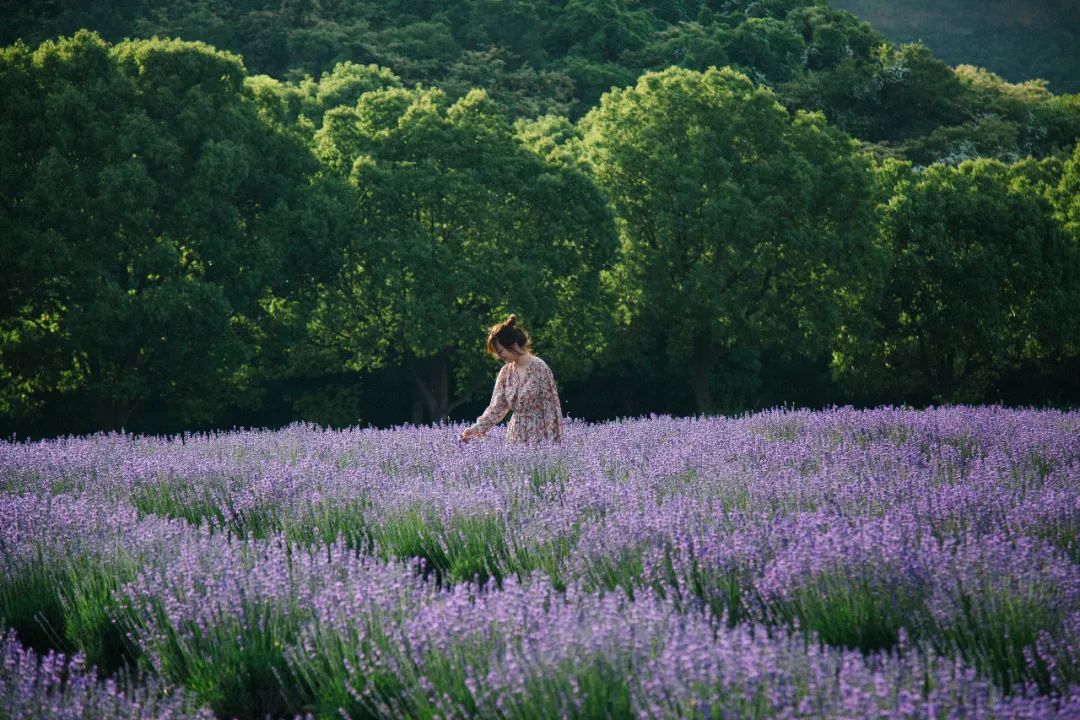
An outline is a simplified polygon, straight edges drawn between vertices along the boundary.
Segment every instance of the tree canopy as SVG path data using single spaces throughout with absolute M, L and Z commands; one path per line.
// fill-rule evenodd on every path
M 873 234 L 869 197 L 864 191 L 871 166 L 846 137 L 830 129 L 820 115 L 787 112 L 773 93 L 736 71 L 711 69 L 703 73 L 673 68 L 644 75 L 634 88 L 611 91 L 584 121 L 583 151 L 600 186 L 613 198 L 622 240 L 619 262 L 612 271 L 613 290 L 631 335 L 644 341 L 659 338 L 671 360 L 689 369 L 697 411 L 714 411 L 712 385 L 723 385 L 728 408 L 747 401 L 746 388 L 732 387 L 729 369 L 714 378 L 714 369 L 730 352 L 816 351 L 814 344 L 831 336 L 839 316 L 838 295 L 851 285 L 847 279 L 867 272 Z
M 896 44 L 865 23 L 818 0 L 622 0 L 285 3 L 133 0 L 93 7 L 63 0 L 38 8 L 2 2 L 8 46 L 0 52 L 0 282 L 0 431 L 40 435 L 122 427 L 151 431 L 311 420 L 328 424 L 423 422 L 474 417 L 483 407 L 495 363 L 482 353 L 485 329 L 515 311 L 555 370 L 566 411 L 580 418 L 650 413 L 731 412 L 780 404 L 988 402 L 1075 404 L 1080 398 L 1080 328 L 1074 318 L 1080 266 L 1080 100 L 1036 80 L 1010 81 L 972 64 L 950 67 L 920 43 Z
M 882 209 L 881 234 L 891 254 L 891 268 L 873 315 L 877 322 L 867 337 L 848 337 L 851 349 L 838 366 L 870 392 L 893 393 L 911 403 L 980 402 L 1005 374 L 1025 364 L 1035 365 L 1074 354 L 1079 325 L 1072 309 L 1080 299 L 1080 247 L 1055 220 L 1050 198 L 1032 186 L 1044 181 L 1048 170 L 1029 162 L 1010 166 L 986 159 L 964 162 L 957 166 L 937 165 L 917 173 L 909 165 L 889 163 L 881 171 L 892 185 L 888 205 Z
M 551 340 L 543 345 L 572 378 L 588 369 L 590 359 L 579 352 L 579 343 L 597 344 L 598 275 L 614 251 L 614 235 L 609 214 L 597 189 L 575 168 L 546 160 L 518 144 L 508 119 L 483 91 L 474 91 L 451 105 L 439 89 L 388 89 L 365 93 L 353 107 L 339 107 L 329 112 L 315 138 L 315 152 L 325 165 L 356 188 L 368 243 L 351 248 L 342 270 L 344 282 L 326 297 L 318 315 L 318 330 L 340 340 L 354 370 L 365 370 L 396 361 L 408 368 L 418 406 L 413 417 L 439 420 L 463 402 L 472 399 L 488 379 L 479 341 L 491 319 L 515 311 L 529 318 L 536 333 Z
M 878 0 L 826 4 L 825 0 L 742 1 L 671 0 L 501 0 L 449 0 L 441 3 L 358 0 L 222 3 L 210 0 L 163 4 L 160 0 L 126 0 L 104 6 L 61 0 L 40 7 L 0 0 L 0 42 L 24 41 L 33 44 L 86 26 L 114 43 L 129 37 L 171 36 L 200 41 L 240 54 L 251 70 L 303 88 L 318 83 L 340 63 L 388 68 L 408 86 L 419 84 L 442 89 L 453 102 L 480 86 L 514 118 L 562 113 L 576 119 L 586 114 L 609 88 L 630 86 L 641 73 L 674 65 L 698 71 L 729 65 L 776 90 L 789 110 L 823 111 L 831 124 L 868 143 L 882 144 L 878 154 L 899 156 L 923 164 L 969 152 L 969 138 L 981 155 L 1009 161 L 1030 153 L 1040 158 L 1071 147 L 1080 114 L 1075 103 L 1048 107 L 1046 97 L 1009 90 L 1010 83 L 998 79 L 1005 92 L 1023 100 L 1023 113 L 987 110 L 984 91 L 966 82 L 963 73 L 950 65 L 979 59 L 977 52 L 943 61 L 910 35 L 895 42 L 845 10 L 856 9 L 872 19 L 882 17 Z M 1063 8 L 1035 18 L 1052 47 L 1077 32 L 1067 12 Z M 1059 78 L 1077 77 L 1075 53 L 1058 52 Z M 1044 75 L 1007 74 L 1019 87 L 1045 87 Z M 1016 144 L 1002 122 L 1025 126 Z M 963 3 L 946 3 L 934 11 L 953 12 Z M 1032 52 L 1044 52 L 1046 45 L 1030 38 Z
M 258 329 L 270 298 L 299 296 L 330 268 L 327 249 L 339 241 L 334 226 L 320 220 L 320 189 L 312 184 L 318 166 L 303 145 L 261 123 L 254 103 L 245 91 L 242 60 L 199 43 L 159 40 L 126 42 L 111 47 L 90 32 L 80 32 L 71 38 L 45 43 L 34 52 L 19 44 L 3 50 L 0 80 L 5 101 L 0 119 L 4 140 L 1 212 L 4 293 L 0 317 L 0 373 L 4 378 L 0 408 L 19 415 L 47 403 L 80 402 L 93 408 L 93 422 L 101 427 L 124 424 L 137 407 L 159 403 L 192 422 L 212 418 L 221 404 L 245 390 L 244 374 L 258 351 Z

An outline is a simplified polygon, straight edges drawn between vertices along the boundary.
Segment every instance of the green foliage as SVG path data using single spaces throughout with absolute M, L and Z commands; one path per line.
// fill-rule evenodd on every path
M 338 64 L 379 65 L 391 70 L 409 86 L 419 83 L 444 89 L 451 102 L 482 86 L 516 118 L 563 112 L 576 119 L 587 112 L 610 87 L 630 85 L 641 72 L 675 65 L 699 70 L 731 64 L 757 80 L 788 86 L 781 93 L 790 109 L 822 110 L 834 124 L 870 142 L 924 136 L 940 122 L 953 126 L 978 119 L 955 105 L 941 76 L 953 73 L 943 62 L 915 57 L 866 23 L 819 0 L 774 0 L 747 2 L 576 0 L 565 2 L 462 0 L 444 3 L 381 3 L 359 0 L 281 5 L 263 0 L 228 4 L 205 0 L 162 6 L 150 0 L 88 10 L 66 0 L 31 13 L 22 7 L 9 7 L 0 40 L 36 42 L 88 26 L 114 41 L 133 36 L 182 36 L 241 53 L 251 69 L 299 85 L 315 83 Z M 890 18 L 878 12 L 876 0 L 845 5 L 887 25 Z M 1053 26 L 1053 13 L 1035 13 L 1034 21 L 1060 40 L 1062 29 Z M 985 47 L 997 46 L 1001 37 L 1031 32 L 1014 26 Z M 912 111 L 911 99 L 928 102 L 927 112 Z M 1034 152 L 1041 155 L 1052 150 L 1036 136 Z M 950 64 L 972 60 L 976 55 L 946 57 Z M 900 35 L 898 41 L 908 42 L 928 33 Z M 1068 53 L 1058 53 L 1060 64 L 1069 65 Z M 1049 52 L 1035 42 L 1037 53 Z
M 44 405 L 68 399 L 90 405 L 89 427 L 120 427 L 137 408 L 159 403 L 187 422 L 211 419 L 223 403 L 243 395 L 243 371 L 259 351 L 254 335 L 264 297 L 295 295 L 327 266 L 320 248 L 334 236 L 304 225 L 319 194 L 308 187 L 314 164 L 305 147 L 264 125 L 243 89 L 244 68 L 239 59 L 200 44 L 158 40 L 126 42 L 111 48 L 92 33 L 84 33 L 43 46 L 33 53 L 18 45 L 4 51 L 2 81 L 20 100 L 6 105 L 0 118 L 5 136 L 20 137 L 18 145 L 8 144 L 1 215 L 4 226 L 5 286 L 9 289 L 0 312 L 0 373 L 11 379 L 0 397 L 0 409 L 23 416 Z M 35 127 L 33 135 L 25 138 L 16 128 Z
M 245 596 L 242 600 L 243 619 L 224 619 L 200 628 L 192 620 L 179 628 L 172 624 L 161 599 L 156 599 L 150 611 L 154 616 L 153 621 L 160 630 L 148 644 L 160 663 L 159 673 L 168 682 L 186 686 L 218 715 L 242 720 L 285 715 L 290 708 L 288 698 L 296 697 L 297 689 L 289 683 L 283 648 L 296 642 L 302 625 L 310 616 L 310 609 L 262 601 L 258 598 Z M 134 612 L 123 615 L 124 625 L 135 630 L 145 625 L 149 620 Z
M 355 618 L 342 629 L 318 626 L 308 640 L 316 652 L 305 652 L 298 647 L 286 648 L 287 669 L 308 709 L 314 709 L 318 717 L 332 717 L 344 711 L 352 718 L 373 719 L 380 717 L 376 703 L 397 700 L 406 690 L 407 680 L 394 671 L 393 666 L 383 665 L 381 672 L 359 673 L 354 670 L 364 659 L 372 655 L 392 656 L 398 650 L 390 635 L 389 623 L 401 621 L 400 617 L 387 617 L 371 611 L 360 618 Z
M 364 93 L 385 88 L 401 87 L 401 80 L 387 69 L 374 64 L 360 65 L 350 62 L 336 64 L 331 71 L 323 74 L 317 81 L 309 76 L 298 82 L 281 82 L 269 76 L 263 75 L 246 78 L 246 85 L 258 102 L 265 117 L 286 128 L 303 119 L 312 130 L 320 125 L 327 110 L 337 107 L 354 105 Z
M 708 609 L 715 618 L 725 620 L 728 627 L 733 627 L 752 618 L 751 606 L 754 597 L 752 572 L 749 568 L 732 565 L 724 566 L 695 556 L 692 548 L 688 547 L 677 551 L 670 546 L 664 548 L 667 587 L 657 587 L 663 593 L 672 593 L 676 600 L 687 606 L 694 606 L 695 602 Z M 673 555 L 684 553 L 688 556 L 680 563 L 673 562 Z
M 705 24 L 691 21 L 677 23 L 656 33 L 649 44 L 640 51 L 640 63 L 646 67 L 659 69 L 672 65 L 676 65 L 692 69 L 703 70 L 711 66 L 722 67 L 731 63 L 728 53 L 728 45 L 731 40 L 731 30 L 725 26 L 717 23 Z
M 40 556 L 11 572 L 9 568 L 0 584 L 0 618 L 18 633 L 21 641 L 39 652 L 55 649 L 69 654 L 79 652 L 85 656 L 87 664 L 96 666 L 105 674 L 110 675 L 120 670 L 134 668 L 141 654 L 126 636 L 124 627 L 118 623 L 119 611 L 114 592 L 122 585 L 133 580 L 139 569 L 129 558 L 115 558 L 109 561 L 88 557 L 50 558 Z
M 0 614 L 7 627 L 14 629 L 22 643 L 40 653 L 59 647 L 66 650 L 71 648 L 65 635 L 64 616 L 64 606 L 55 572 L 44 560 L 29 563 L 13 572 L 7 567 L 0 583 Z
M 64 609 L 64 632 L 71 645 L 86 656 L 87 664 L 95 666 L 108 675 L 124 668 L 134 668 L 140 657 L 140 651 L 126 635 L 125 629 L 119 621 L 120 611 L 115 594 L 124 584 L 134 580 L 141 568 L 131 560 L 118 559 L 107 564 L 97 560 L 75 560 L 67 564 L 57 583 L 57 587 Z
M 342 713 L 359 718 L 398 716 L 414 718 L 444 718 L 448 706 L 476 716 L 496 715 L 517 720 L 538 720 L 566 713 L 567 697 L 581 698 L 572 718 L 627 717 L 632 711 L 631 693 L 627 679 L 633 672 L 633 661 L 628 653 L 613 660 L 591 652 L 548 668 L 523 666 L 520 691 L 510 696 L 495 710 L 492 701 L 474 693 L 473 678 L 488 676 L 512 640 L 495 619 L 479 633 L 470 633 L 442 647 L 416 650 L 403 644 L 385 628 L 397 619 L 372 615 L 349 623 L 344 631 L 319 628 L 310 640 L 311 652 L 289 651 L 289 670 L 304 682 L 308 704 L 327 717 Z M 372 665 L 372 658 L 382 658 L 375 673 L 359 670 Z
M 508 574 L 523 580 L 537 570 L 543 570 L 558 586 L 565 572 L 565 563 L 575 549 L 579 534 L 579 530 L 542 544 L 523 544 L 508 531 L 507 518 L 493 515 L 457 516 L 444 522 L 426 508 L 409 508 L 370 525 L 367 532 L 377 552 L 386 559 L 422 559 L 426 573 L 430 573 L 439 583 L 451 584 L 474 581 L 482 583 L 492 580 L 499 585 Z M 632 578 L 641 575 L 640 551 L 636 558 L 635 571 L 628 575 L 625 567 L 603 564 L 590 571 L 596 587 L 630 586 Z
M 1070 159 L 1065 163 L 1059 184 L 1052 191 L 1051 199 L 1054 207 L 1055 217 L 1062 223 L 1066 233 L 1071 237 L 1076 245 L 1080 246 L 1080 143 L 1074 150 Z
M 613 233 L 600 195 L 580 172 L 561 164 L 550 164 L 517 144 L 510 123 L 484 92 L 476 91 L 450 105 L 441 90 L 390 89 L 366 93 L 353 108 L 340 107 L 328 113 L 315 138 L 315 151 L 326 166 L 355 186 L 369 242 L 348 247 L 340 284 L 330 287 L 313 320 L 318 333 L 348 353 L 350 365 L 359 371 L 395 361 L 407 366 L 430 419 L 441 419 L 455 404 L 455 389 L 468 396 L 488 380 L 488 370 L 477 344 L 483 328 L 512 308 L 528 319 L 534 333 L 552 338 L 544 352 L 562 361 L 571 377 L 584 360 L 576 353 L 578 341 L 595 337 L 597 323 L 589 317 L 598 295 L 598 275 L 613 250 Z M 557 329 L 577 327 L 577 338 Z
M 236 495 L 243 490 L 239 486 L 246 478 L 222 478 L 220 483 L 209 483 L 193 486 L 185 482 L 169 481 L 150 483 L 136 489 L 131 496 L 132 505 L 142 514 L 180 519 L 196 526 L 206 526 L 213 531 L 225 532 L 239 539 L 250 537 L 264 538 L 281 529 L 281 520 L 275 515 L 273 507 L 257 505 L 239 510 Z
M 633 52 L 643 47 L 656 21 L 646 9 L 632 8 L 632 4 L 623 0 L 568 0 L 547 35 L 545 48 L 554 56 L 570 55 L 597 62 L 617 62 L 624 54 Z
M 955 164 L 963 160 L 985 157 L 1014 162 L 1027 155 L 1059 154 L 1072 146 L 1080 135 L 1080 115 L 1075 97 L 1056 97 L 1049 93 L 1044 81 L 1030 81 L 1020 84 L 1010 84 L 998 76 L 983 69 L 963 64 L 954 70 L 963 87 L 960 103 L 967 119 L 962 125 L 943 125 L 924 136 L 911 139 L 900 145 L 904 155 L 917 163 L 926 165 L 939 161 Z
M 955 166 L 935 165 L 921 171 L 889 162 L 880 171 L 892 188 L 887 204 L 882 207 L 881 240 L 891 253 L 891 270 L 874 312 L 875 325 L 844 337 L 837 355 L 838 370 L 866 392 L 902 398 L 910 402 L 965 402 L 985 398 L 998 378 L 1024 361 L 1043 362 L 1075 352 L 1078 328 L 1072 308 L 1076 302 L 1077 244 L 1069 240 L 1053 217 L 1053 207 L 1019 166 L 1007 166 L 997 161 L 977 160 Z
M 950 68 L 932 56 L 925 47 L 917 43 L 900 46 L 878 45 L 866 60 L 852 54 L 826 70 L 815 71 L 781 86 L 780 91 L 789 105 L 822 109 L 830 120 L 851 134 L 868 141 L 899 141 L 924 135 L 941 126 L 959 124 L 964 118 L 960 100 L 962 85 Z
M 738 26 L 727 45 L 727 52 L 734 66 L 746 69 L 761 83 L 772 83 L 783 82 L 798 72 L 801 68 L 806 47 L 802 38 L 789 23 L 769 17 L 759 18 L 749 18 Z
M 36 435 L 126 426 L 149 431 L 304 419 L 333 425 L 465 417 L 484 399 L 491 372 L 479 351 L 483 330 L 510 310 L 518 312 L 555 368 L 577 416 L 735 409 L 792 401 L 809 404 L 897 397 L 993 399 L 1007 383 L 1013 401 L 1078 398 L 1076 333 L 1049 311 L 1072 299 L 1069 287 L 1053 287 L 1027 316 L 1034 333 L 1021 353 L 1009 345 L 958 395 L 915 366 L 926 362 L 889 339 L 899 311 L 881 300 L 883 258 L 894 246 L 893 169 L 872 179 L 841 129 L 879 160 L 908 160 L 917 168 L 991 157 L 1014 166 L 985 182 L 1041 205 L 1035 230 L 1052 247 L 1079 235 L 1074 147 L 1080 134 L 1080 96 L 1053 95 L 1043 80 L 1013 83 L 974 65 L 948 66 L 920 44 L 893 44 L 871 26 L 818 0 L 734 2 L 601 0 L 299 3 L 131 0 L 94 8 L 63 0 L 39 8 L 0 2 L 5 21 L 0 40 L 26 39 L 0 51 L 0 220 L 3 224 L 0 311 L 0 428 Z M 731 91 L 730 112 L 706 108 L 691 95 L 631 104 L 646 72 L 674 66 L 702 74 L 742 72 L 756 83 Z M 910 294 L 944 274 L 938 254 L 931 262 L 900 265 Z M 1071 249 L 1047 254 L 1043 282 L 1070 282 Z M 608 131 L 643 155 L 597 160 L 598 138 Z M 619 102 L 627 108 L 588 141 L 584 115 L 613 116 Z M 1027 283 L 1022 262 L 994 276 L 1009 286 Z M 874 243 L 869 202 L 879 205 L 883 227 Z M 918 209 L 906 221 L 939 225 L 933 211 Z M 893 381 L 874 385 L 886 354 Z M 936 302 L 965 303 L 964 294 L 933 293 Z M 970 207 L 966 217 L 996 218 L 998 210 Z M 953 315 L 993 327 L 978 311 Z M 605 177 L 604 162 L 624 168 Z
M 1051 675 L 1041 658 L 1037 661 L 1031 660 L 1031 651 L 1040 637 L 1056 631 L 1063 621 L 1054 604 L 1059 588 L 1055 586 L 1026 586 L 1019 591 L 988 588 L 994 581 L 981 577 L 969 579 L 965 586 L 956 588 L 949 599 L 957 610 L 943 620 L 926 613 L 920 621 L 930 646 L 943 653 L 951 653 L 964 659 L 1006 692 L 1025 685 L 1037 686 L 1041 692 L 1049 692 L 1052 686 Z M 1067 683 L 1075 679 L 1075 668 L 1056 668 L 1056 674 Z
M 753 86 L 747 77 L 729 69 L 698 72 L 674 69 L 644 75 L 634 89 L 613 90 L 583 122 L 583 149 L 598 183 L 609 193 L 616 211 L 622 243 L 619 259 L 611 274 L 611 289 L 629 336 L 663 338 L 671 361 L 687 367 L 699 411 L 714 410 L 710 385 L 713 359 L 751 348 L 790 352 L 828 334 L 838 321 L 840 308 L 835 299 L 847 284 L 844 278 L 874 269 L 869 240 L 870 208 L 861 187 L 870 170 L 845 137 L 829 128 L 820 116 L 787 113 L 770 90 Z
M 868 578 L 859 577 L 858 570 L 850 573 L 820 576 L 782 600 L 769 603 L 768 612 L 773 622 L 795 625 L 805 633 L 814 633 L 826 645 L 858 649 L 866 653 L 896 647 L 900 634 L 913 617 L 925 612 L 925 598 L 919 593 L 893 586 L 885 586 Z
M 334 499 L 315 502 L 303 513 L 297 521 L 284 523 L 282 529 L 288 542 L 297 544 L 304 547 L 311 547 L 319 543 L 330 545 L 336 542 L 343 542 L 345 546 L 358 551 L 370 549 L 371 540 L 365 513 L 369 504 L 361 499 L 342 500 Z
M 850 15 L 820 4 L 812 4 L 793 9 L 787 16 L 794 29 L 801 34 L 807 46 L 806 68 L 811 71 L 821 71 L 836 67 L 849 60 L 868 62 L 873 58 L 874 50 L 884 42 L 884 37 L 867 24 L 855 21 Z

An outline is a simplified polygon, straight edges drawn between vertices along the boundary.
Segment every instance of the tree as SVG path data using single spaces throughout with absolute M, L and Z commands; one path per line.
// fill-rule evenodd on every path
M 343 105 L 352 107 L 364 92 L 390 87 L 401 87 L 401 80 L 387 69 L 374 65 L 363 66 L 350 62 L 337 63 L 330 72 L 325 73 L 317 79 L 307 76 L 295 82 L 282 82 L 265 75 L 260 75 L 246 78 L 245 85 L 256 100 L 265 119 L 286 131 L 302 128 L 308 141 L 318 127 L 322 125 L 323 116 L 327 110 Z
M 901 5 L 887 0 L 834 0 L 829 4 L 872 20 L 879 30 L 897 41 L 919 38 L 950 66 L 964 62 L 975 63 L 1014 80 L 1046 78 L 1056 92 L 1073 93 L 1080 91 L 1080 60 L 1074 50 L 1080 27 L 1075 4 L 1068 0 L 1050 0 L 1018 6 L 1006 3 L 940 2 L 933 0 L 911 0 Z
M 567 114 L 574 104 L 575 84 L 573 79 L 564 73 L 551 70 L 537 71 L 528 64 L 512 66 L 506 53 L 496 47 L 483 51 L 464 51 L 458 60 L 452 64 L 439 84 L 450 100 L 458 100 L 474 88 L 483 87 L 492 100 L 503 106 L 510 116 L 529 118 L 550 114 Z
M 113 47 L 86 31 L 31 50 L 18 44 L 0 55 L 0 77 L 5 101 L 0 112 L 2 166 L 0 205 L 5 290 L 0 311 L 0 412 L 26 426 L 38 410 L 39 421 L 57 420 L 56 429 L 117 428 L 134 418 L 165 414 L 187 423 L 208 421 L 224 403 L 243 397 L 266 299 L 291 296 L 325 272 L 320 238 L 306 229 L 314 160 L 304 146 L 264 125 L 243 88 L 244 68 L 238 58 L 197 43 L 158 40 L 125 42 Z M 64 406 L 89 406 L 89 413 L 56 417 Z
M 1032 170 L 1024 163 L 1013 166 L 982 158 L 952 166 L 935 164 L 920 172 L 903 163 L 889 162 L 881 169 L 893 191 L 881 210 L 881 237 L 891 254 L 891 269 L 875 308 L 876 324 L 862 335 L 847 336 L 836 352 L 840 374 L 861 392 L 879 398 L 917 403 L 986 402 L 998 378 L 1026 362 L 1034 365 L 1058 362 L 1077 348 L 1078 326 L 1075 313 L 1080 266 L 1077 244 L 1068 239 L 1045 196 L 1033 183 Z
M 613 201 L 621 239 L 620 257 L 611 277 L 623 320 L 637 337 L 661 336 L 671 361 L 683 368 L 700 413 L 715 410 L 712 388 L 724 384 L 713 370 L 728 360 L 745 366 L 745 351 L 810 352 L 825 345 L 840 316 L 839 296 L 852 279 L 872 276 L 870 205 L 864 191 L 870 168 L 847 138 L 827 126 L 820 115 L 787 112 L 772 93 L 734 70 L 710 68 L 705 74 L 672 67 L 664 72 L 643 74 L 635 87 L 606 94 L 599 107 L 583 119 L 583 151 L 596 179 Z M 749 400 L 728 386 L 727 403 Z
M 695 22 L 684 22 L 658 32 L 640 54 L 639 64 L 646 68 L 660 70 L 672 65 L 702 71 L 711 66 L 722 66 L 730 64 L 728 49 L 731 39 L 731 32 L 721 24 L 714 23 L 706 25 Z
M 540 0 L 470 0 L 452 7 L 450 14 L 455 36 L 459 38 L 465 50 L 499 50 L 534 66 L 544 62 L 543 42 L 547 24 L 554 9 L 551 3 Z
M 981 155 L 1008 161 L 1030 154 L 1036 157 L 1045 157 L 1068 150 L 1080 135 L 1080 96 L 1055 96 L 1048 92 L 1046 81 L 1036 80 L 1013 84 L 986 70 L 967 65 L 955 67 L 955 74 L 964 87 L 960 102 L 970 124 L 976 127 L 987 124 L 1014 128 L 1016 151 L 1011 159 L 1006 153 L 997 153 L 991 148 Z M 951 130 L 943 128 L 938 133 Z
M 932 56 L 925 47 L 917 43 L 895 46 L 883 43 L 874 49 L 868 60 L 854 53 L 821 70 L 813 70 L 782 85 L 780 90 L 788 106 L 823 110 L 832 123 L 863 140 L 897 142 L 927 134 L 942 125 L 956 125 L 966 120 L 961 102 L 963 86 L 949 67 Z
M 643 47 L 654 28 L 655 20 L 649 11 L 641 9 L 631 9 L 624 0 L 568 0 L 561 13 L 557 16 L 548 34 L 547 45 L 548 51 L 557 56 L 572 55 L 598 62 L 617 62 L 625 53 L 635 51 Z
M 824 5 L 814 4 L 792 10 L 786 18 L 801 35 L 807 46 L 806 68 L 812 71 L 823 71 L 850 60 L 868 64 L 872 59 L 874 50 L 885 42 L 885 38 L 866 23 L 859 21 L 849 14 Z
M 439 420 L 483 390 L 491 377 L 482 353 L 485 328 L 513 310 L 544 343 L 537 349 L 568 370 L 564 377 L 587 369 L 585 348 L 595 347 L 592 318 L 599 273 L 613 251 L 613 232 L 601 197 L 581 173 L 537 156 L 516 143 L 509 123 L 483 91 L 474 91 L 449 106 L 442 91 L 431 89 L 387 89 L 364 94 L 355 107 L 331 109 L 316 137 L 316 151 L 326 167 L 355 186 L 369 241 L 349 247 L 339 282 L 329 291 L 315 320 L 316 331 L 350 353 L 349 366 L 363 371 L 394 363 L 405 366 L 413 380 L 413 420 Z
M 795 32 L 790 23 L 766 17 L 762 18 L 749 18 L 735 29 L 728 47 L 728 53 L 733 64 L 752 74 L 762 82 L 783 82 L 801 69 L 806 48 L 801 36 Z
M 1058 219 L 1063 225 L 1065 230 L 1077 246 L 1080 246 L 1080 143 L 1074 147 L 1071 157 L 1064 165 L 1060 181 L 1054 190 L 1052 197 L 1055 210 Z

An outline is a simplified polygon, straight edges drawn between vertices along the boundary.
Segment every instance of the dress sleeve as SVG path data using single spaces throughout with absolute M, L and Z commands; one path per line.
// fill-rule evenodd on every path
M 563 420 L 560 402 L 553 374 L 549 366 L 544 365 L 544 420 L 547 427 L 547 436 L 551 438 L 556 442 L 561 442 L 563 434 Z
M 497 377 L 490 402 L 487 408 L 470 429 L 485 434 L 505 417 L 510 408 L 505 396 L 505 387 L 507 374 L 505 365 L 500 371 Z

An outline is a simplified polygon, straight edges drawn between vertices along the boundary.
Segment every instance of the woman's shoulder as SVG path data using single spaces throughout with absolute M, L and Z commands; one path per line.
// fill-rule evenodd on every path
M 544 371 L 551 372 L 550 366 L 541 358 L 534 355 L 532 359 L 530 364 L 535 366 L 539 369 Z

